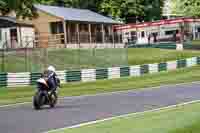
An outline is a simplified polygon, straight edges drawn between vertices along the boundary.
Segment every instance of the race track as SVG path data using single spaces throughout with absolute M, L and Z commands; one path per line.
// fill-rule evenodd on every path
M 159 88 L 136 90 L 124 92 L 116 93 L 102 94 L 94 96 L 71 97 L 60 100 L 57 106 L 53 109 L 46 108 L 42 110 L 38 111 L 33 110 L 32 105 L 30 104 L 21 105 L 13 107 L 0 107 L 0 133 L 38 133 L 43 132 L 54 129 L 61 128 L 95 120 L 129 113 L 138 112 L 154 109 L 167 106 L 195 100 L 200 100 L 200 83 L 194 83 L 192 84 L 183 85 L 165 86 Z

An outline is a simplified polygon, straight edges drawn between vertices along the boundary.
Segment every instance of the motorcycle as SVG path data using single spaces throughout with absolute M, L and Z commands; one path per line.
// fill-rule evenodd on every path
M 37 80 L 36 83 L 37 87 L 37 91 L 34 96 L 33 99 L 33 105 L 36 110 L 42 109 L 41 108 L 41 106 L 48 105 L 52 108 L 55 107 L 58 98 L 57 93 L 55 90 L 51 90 L 48 85 L 47 80 L 48 79 L 42 78 L 41 78 Z M 57 79 L 59 84 L 58 86 L 60 86 L 60 82 L 59 79 Z

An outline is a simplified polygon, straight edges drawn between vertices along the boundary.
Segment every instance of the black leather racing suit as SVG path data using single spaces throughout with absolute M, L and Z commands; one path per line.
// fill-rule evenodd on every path
M 47 82 L 49 86 L 50 89 L 55 91 L 57 89 L 58 85 L 59 85 L 57 76 L 55 72 L 47 70 L 47 71 L 44 72 L 43 77 L 44 75 L 47 79 Z

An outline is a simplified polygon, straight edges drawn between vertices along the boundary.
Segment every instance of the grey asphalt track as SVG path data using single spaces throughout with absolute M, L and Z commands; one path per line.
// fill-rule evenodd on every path
M 119 115 L 136 112 L 140 112 L 167 106 L 195 100 L 200 100 L 200 83 L 195 83 L 191 84 L 184 85 L 164 86 L 159 88 L 136 90 L 124 92 L 103 94 L 94 96 L 72 97 L 67 98 L 60 100 L 58 104 L 54 109 L 50 109 L 47 107 L 39 111 L 35 111 L 30 104 L 21 105 L 14 107 L 4 107 L 0 108 L 0 133 L 39 133 L 58 128 L 61 128 L 87 122 Z

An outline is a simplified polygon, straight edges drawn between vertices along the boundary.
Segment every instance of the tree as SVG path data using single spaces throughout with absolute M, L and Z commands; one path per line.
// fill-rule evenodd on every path
M 162 0 L 145 0 L 144 6 L 145 4 L 144 13 L 144 21 L 160 20 L 162 17 L 162 10 L 164 3 L 164 1 Z
M 100 1 L 98 0 L 37 0 L 38 3 L 43 4 L 51 5 L 56 6 L 72 7 L 73 8 L 88 9 L 98 12 L 98 8 L 100 4 Z
M 23 19 L 26 18 L 30 18 L 30 19 L 37 16 L 37 13 L 33 3 L 34 3 L 34 0 L 0 0 L 0 11 L 2 15 L 5 15 L 13 11 L 15 12 L 17 17 L 22 17 Z
M 112 16 L 112 17 L 116 19 L 120 19 L 124 21 L 126 21 L 131 18 L 133 18 L 136 22 L 136 17 L 139 16 L 140 16 L 145 12 L 143 12 L 144 7 L 139 3 L 143 0 L 114 0 L 116 1 L 110 0 L 103 0 L 100 7 L 101 12 L 102 12 L 106 15 Z
M 101 5 L 101 11 L 106 14 L 111 16 L 114 18 L 121 19 L 126 22 L 147 21 L 156 20 L 161 19 L 162 12 L 163 2 L 162 0 L 114 0 L 116 1 L 108 0 L 103 0 L 102 4 Z
M 163 0 L 101 0 L 103 1 L 97 0 L 34 0 L 38 2 L 37 3 L 50 5 L 59 6 L 70 7 L 83 9 L 87 9 L 100 13 L 104 15 L 109 16 L 115 19 L 126 22 L 133 22 L 140 21 L 138 22 L 156 20 L 161 19 L 162 12 Z
M 196 17 L 200 17 L 200 1 L 198 0 L 173 0 L 173 4 L 171 8 L 172 9 L 172 13 L 178 15 L 176 16 L 181 16 Z
M 120 19 L 122 15 L 122 0 L 118 0 L 114 1 L 110 0 L 103 0 L 100 6 L 100 11 L 104 14 L 112 17 L 116 19 Z

